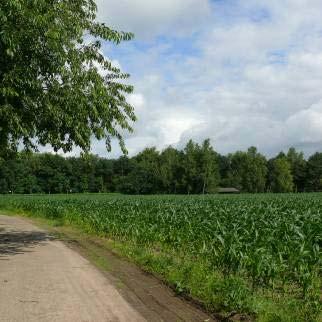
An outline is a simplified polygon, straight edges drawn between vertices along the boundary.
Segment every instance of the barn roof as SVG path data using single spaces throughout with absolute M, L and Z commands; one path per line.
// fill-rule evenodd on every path
M 237 193 L 241 192 L 237 189 L 233 187 L 229 187 L 225 188 L 218 188 L 218 192 L 221 193 Z

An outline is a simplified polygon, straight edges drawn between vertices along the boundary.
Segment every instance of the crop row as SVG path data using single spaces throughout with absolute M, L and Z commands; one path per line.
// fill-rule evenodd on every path
M 106 235 L 119 240 L 124 240 L 150 247 L 158 246 L 165 250 L 175 250 L 179 256 L 188 256 L 197 260 L 206 261 L 215 269 L 227 274 L 243 274 L 248 276 L 254 284 L 273 285 L 277 282 L 294 282 L 302 288 L 304 295 L 313 282 L 321 273 L 322 217 L 322 199 L 320 195 L 309 195 L 267 196 L 251 197 L 247 196 L 229 197 L 138 197 L 102 196 L 94 195 L 67 197 L 62 196 L 44 197 L 2 197 L 0 203 L 0 207 L 16 209 L 43 214 L 51 218 L 63 218 L 70 222 L 84 227 L 93 232 Z

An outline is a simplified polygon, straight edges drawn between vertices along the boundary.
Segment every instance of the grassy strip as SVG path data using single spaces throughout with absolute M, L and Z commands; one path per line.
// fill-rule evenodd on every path
M 208 262 L 197 262 L 192 258 L 175 253 L 124 241 L 117 241 L 109 239 L 104 236 L 99 237 L 86 227 L 80 227 L 73 223 L 66 222 L 63 218 L 56 220 L 46 218 L 46 214 L 22 213 L 11 209 L 10 213 L 14 215 L 18 212 L 23 216 L 37 218 L 37 223 L 49 230 L 58 234 L 61 239 L 73 239 L 80 243 L 89 238 L 98 242 L 100 246 L 132 261 L 146 271 L 152 273 L 161 279 L 182 295 L 191 298 L 200 303 L 210 312 L 220 312 L 219 316 L 223 318 L 230 316 L 255 319 L 261 322 L 286 321 L 284 322 L 320 321 L 322 316 L 318 317 L 320 308 L 320 301 L 308 300 L 304 301 L 300 296 L 300 291 L 298 297 L 294 297 L 294 286 L 288 285 L 290 292 L 280 292 L 276 289 L 253 289 L 247 280 L 242 276 L 225 276 L 220 272 L 214 271 Z M 103 270 L 109 271 L 108 262 L 101 257 L 96 255 L 89 250 L 85 255 L 97 266 Z M 230 312 L 232 307 L 236 312 Z

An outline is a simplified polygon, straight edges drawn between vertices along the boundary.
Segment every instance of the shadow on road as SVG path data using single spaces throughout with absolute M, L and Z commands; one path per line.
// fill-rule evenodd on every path
M 0 260 L 7 260 L 9 256 L 26 253 L 31 251 L 31 248 L 37 245 L 42 245 L 47 241 L 55 239 L 46 232 L 34 231 L 7 231 L 6 229 L 0 228 Z

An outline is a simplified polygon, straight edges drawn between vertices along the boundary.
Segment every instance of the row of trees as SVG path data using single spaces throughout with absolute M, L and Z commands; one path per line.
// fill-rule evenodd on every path
M 84 157 L 73 157 L 65 158 L 61 156 L 52 154 L 34 154 L 22 152 L 9 159 L 0 161 L 0 193 L 55 193 L 98 192 L 119 192 L 131 194 L 154 194 L 158 193 L 177 194 L 192 194 L 213 193 L 217 191 L 218 187 L 234 187 L 239 189 L 243 192 L 257 193 L 262 192 L 289 192 L 318 191 L 322 190 L 322 153 L 316 153 L 306 160 L 303 153 L 291 148 L 285 155 L 282 151 L 275 157 L 268 160 L 265 156 L 259 153 L 255 147 L 251 147 L 245 152 L 240 151 L 226 155 L 221 155 L 215 152 L 208 139 L 200 145 L 190 140 L 182 151 L 169 146 L 161 153 L 154 148 L 147 148 L 137 155 L 131 158 L 123 156 L 118 159 L 106 159 L 91 155 Z

